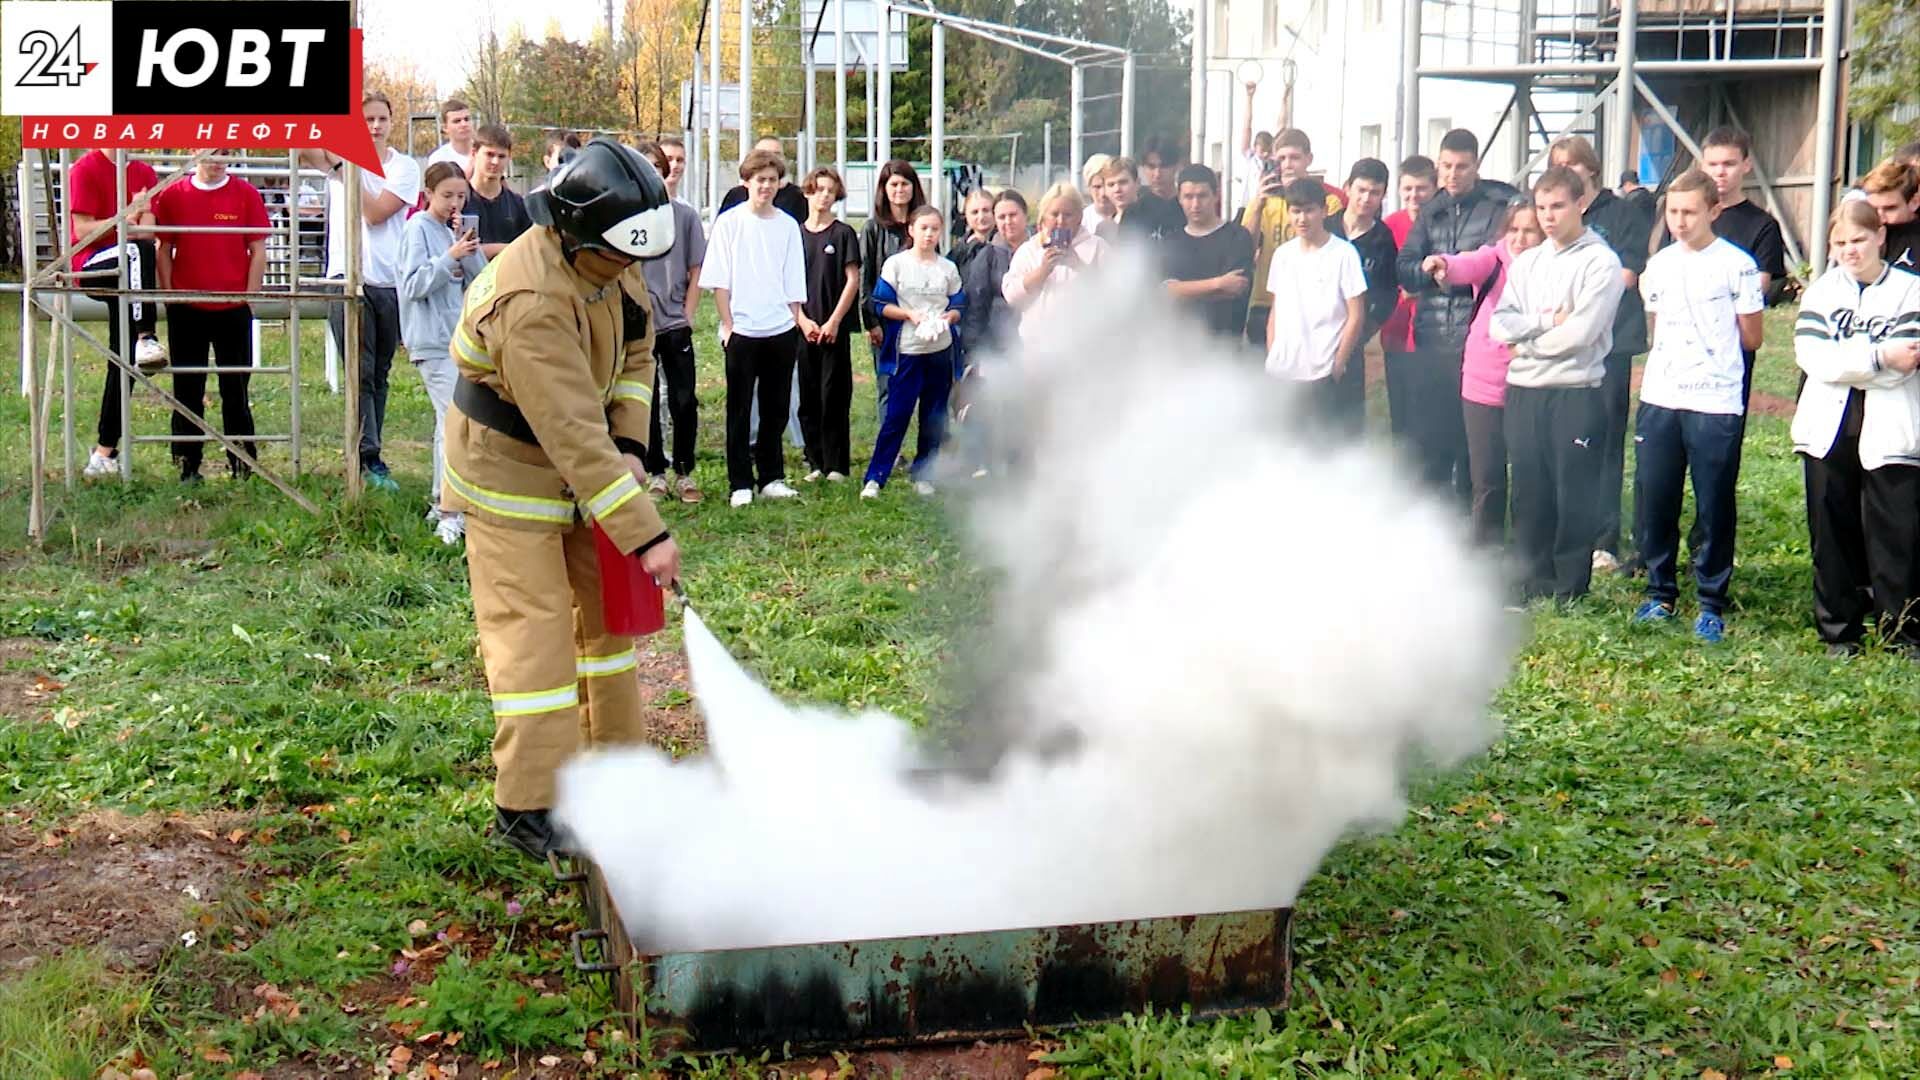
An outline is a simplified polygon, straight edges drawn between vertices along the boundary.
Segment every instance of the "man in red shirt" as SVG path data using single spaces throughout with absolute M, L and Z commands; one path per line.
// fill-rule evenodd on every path
M 148 205 L 159 180 L 154 170 L 144 163 L 129 159 L 126 165 L 126 188 L 133 211 L 128 215 L 125 247 L 115 246 L 116 233 L 110 230 L 73 256 L 72 267 L 82 286 L 117 290 L 119 268 L 124 255 L 130 289 L 153 289 L 156 255 L 152 239 L 136 226 L 152 226 L 154 219 Z M 120 209 L 115 162 L 99 149 L 92 149 L 71 165 L 66 176 L 74 242 Z M 118 472 L 117 455 L 123 427 L 122 398 L 131 379 L 123 369 L 109 363 L 99 410 L 96 445 L 82 474 L 87 477 L 111 476 Z M 127 313 L 136 338 L 131 359 L 144 371 L 156 371 L 166 364 L 166 353 L 156 336 L 157 306 L 150 300 L 132 299 Z M 113 354 L 124 356 L 120 334 L 120 298 L 112 295 L 93 295 L 107 306 L 108 342 Z
M 259 230 L 255 232 L 170 232 L 159 234 L 158 273 L 161 288 L 189 292 L 259 292 L 264 275 L 269 222 L 262 195 L 245 180 L 228 175 L 226 162 L 201 160 L 191 181 L 174 185 L 154 201 L 154 215 L 161 226 Z M 252 436 L 255 430 L 248 394 L 252 353 L 252 314 L 247 302 L 169 302 L 168 307 L 169 345 L 177 369 L 173 377 L 174 396 L 197 415 L 205 416 L 205 372 L 177 368 L 205 368 L 211 350 L 214 365 L 224 370 L 218 375 L 223 429 L 230 436 Z M 182 482 L 199 483 L 203 444 L 195 440 L 172 444 Z M 199 436 L 199 429 L 176 411 L 170 428 L 175 436 Z M 229 452 L 229 467 L 236 479 L 248 475 L 248 468 Z M 256 452 L 255 443 L 244 443 L 249 455 Z

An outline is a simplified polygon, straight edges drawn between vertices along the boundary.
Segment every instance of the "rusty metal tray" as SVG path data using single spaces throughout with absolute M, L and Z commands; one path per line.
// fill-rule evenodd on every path
M 598 870 L 588 859 L 553 861 L 557 878 L 578 885 L 588 924 L 572 941 L 577 970 L 608 975 L 617 1012 L 637 1036 L 642 1026 L 691 1050 L 880 1048 L 1023 1036 L 1029 1027 L 1054 1029 L 1119 1018 L 1123 1013 L 1188 1006 L 1202 1018 L 1289 1005 L 1292 973 L 1291 908 L 820 944 L 644 955 L 636 952 Z

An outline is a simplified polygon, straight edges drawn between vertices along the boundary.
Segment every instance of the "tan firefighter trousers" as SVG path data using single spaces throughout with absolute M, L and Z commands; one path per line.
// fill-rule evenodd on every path
M 466 540 L 472 597 L 496 730 L 492 749 L 496 768 L 495 805 L 508 810 L 548 809 L 554 805 L 556 772 L 562 763 L 582 748 L 641 742 L 644 735 L 633 638 L 610 635 L 603 625 L 599 570 L 591 525 L 578 521 L 562 532 L 508 528 L 469 513 Z

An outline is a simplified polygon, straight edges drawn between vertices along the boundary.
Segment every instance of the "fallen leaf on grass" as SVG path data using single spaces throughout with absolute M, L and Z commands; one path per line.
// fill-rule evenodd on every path
M 1638 940 L 1641 945 L 1647 948 L 1652 948 L 1657 947 L 1659 943 L 1659 939 L 1655 936 L 1651 934 L 1644 934 Z
M 539 1060 L 539 1064 L 549 1068 L 557 1067 L 561 1063 L 561 1058 L 556 1055 L 543 1055 Z
M 464 1037 L 464 1033 L 460 1031 L 455 1031 L 448 1034 L 443 1041 L 443 1045 L 450 1048 L 456 1046 Z
M 50 695 L 65 689 L 66 685 L 45 675 L 35 675 L 30 693 L 41 695 Z
M 1677 1056 L 1676 1051 L 1669 1045 L 1663 1045 L 1658 1048 L 1658 1053 L 1663 1057 L 1673 1057 Z
M 1793 1060 L 1788 1055 L 1776 1055 L 1773 1059 L 1773 1063 L 1775 1068 L 1780 1071 L 1791 1071 L 1794 1066 Z
M 1698 1080 L 1727 1080 L 1727 1075 L 1719 1070 L 1710 1067 L 1703 1070 Z
M 424 919 L 415 919 L 408 923 L 407 928 L 408 933 L 414 938 L 418 938 L 426 935 L 430 927 Z
M 598 1057 L 594 1050 L 588 1049 L 583 1052 L 581 1056 L 582 1063 L 588 1066 L 593 1066 L 597 1064 Z
M 1874 951 L 1883 953 L 1887 951 L 1887 947 L 1884 941 L 1878 937 L 1868 938 L 1868 943 Z
M 235 845 L 239 844 L 245 840 L 249 834 L 248 830 L 237 828 L 228 833 L 226 838 L 229 843 Z
M 137 1068 L 129 1076 L 129 1080 L 158 1080 L 156 1072 L 150 1068 Z
M 265 1080 L 264 1075 L 251 1070 L 247 1070 L 236 1074 L 233 1080 Z
M 218 1048 L 208 1048 L 202 1050 L 200 1057 L 209 1063 L 220 1064 L 228 1064 L 233 1060 L 230 1054 Z
M 406 1066 L 411 1062 L 413 1055 L 412 1049 L 404 1045 L 397 1045 L 391 1049 L 388 1059 L 388 1064 L 391 1071 L 398 1074 L 403 1074 L 406 1070 Z
M 1052 1080 L 1057 1075 L 1057 1071 L 1050 1067 L 1042 1067 L 1033 1070 L 1026 1074 L 1025 1080 Z

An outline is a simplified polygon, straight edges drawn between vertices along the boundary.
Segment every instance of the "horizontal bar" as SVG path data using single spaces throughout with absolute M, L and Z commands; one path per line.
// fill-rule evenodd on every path
M 206 443 L 219 441 L 216 437 L 204 435 L 135 435 L 132 440 L 137 443 Z M 287 443 L 292 441 L 292 435 L 256 435 L 228 435 L 227 438 L 235 441 L 257 443 Z
M 1591 61 L 1457 67 L 1419 67 L 1415 73 L 1421 77 L 1464 80 L 1503 81 L 1546 76 L 1572 76 L 1587 75 L 1615 77 L 1621 69 L 1618 63 Z M 1812 59 L 1706 60 L 1656 60 L 1635 62 L 1634 70 L 1649 76 L 1695 74 L 1765 74 L 1815 72 L 1821 68 L 1821 60 Z
M 265 237 L 277 231 L 284 235 L 284 222 L 278 227 L 270 224 L 266 226 L 167 226 L 155 225 L 142 227 L 141 231 L 152 233 L 180 233 L 207 234 L 246 233 L 255 234 Z
M 250 365 L 225 367 L 177 367 L 170 364 L 149 374 L 155 375 L 166 374 L 243 374 L 253 375 L 274 374 L 288 374 L 294 370 L 291 366 L 254 367 Z
M 341 300 L 342 293 L 294 293 L 285 291 L 239 292 L 230 293 L 188 292 L 146 289 L 98 289 L 81 286 L 63 286 L 35 285 L 31 290 L 36 294 L 75 294 L 102 297 L 111 296 L 162 301 L 192 303 L 259 302 L 293 300 L 331 302 Z M 24 292 L 26 287 L 19 283 L 0 283 L 0 293 Z

